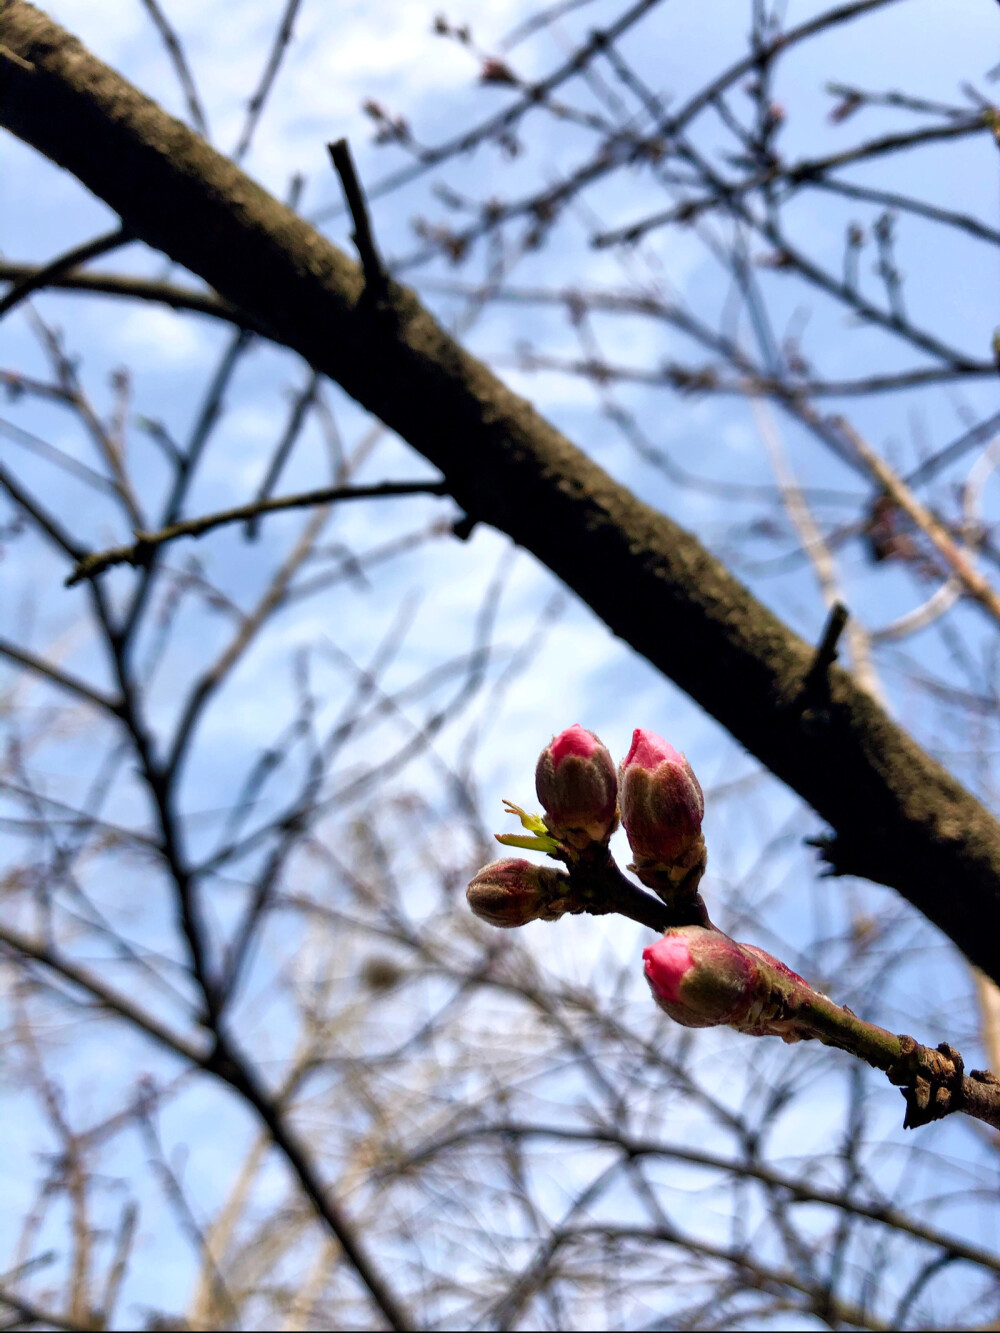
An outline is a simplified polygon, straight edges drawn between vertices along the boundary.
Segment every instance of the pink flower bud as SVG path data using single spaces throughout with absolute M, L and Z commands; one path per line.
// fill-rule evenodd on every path
M 537 919 L 553 920 L 574 908 L 567 898 L 569 883 L 568 876 L 557 870 L 517 858 L 502 858 L 482 868 L 467 886 L 467 901 L 475 915 L 495 926 L 505 928 L 520 926 Z
M 575 724 L 555 737 L 539 758 L 535 774 L 537 796 L 545 811 L 546 823 L 553 836 L 577 848 L 582 848 L 593 842 L 606 842 L 617 825 L 617 780 L 614 763 L 608 751 L 594 734 Z
M 706 1027 L 724 1024 L 738 1025 L 749 1016 L 755 997 L 756 968 L 738 944 L 720 932 L 698 926 L 674 928 L 643 951 L 646 978 L 657 1004 L 675 1021 L 686 1027 Z
M 639 866 L 666 867 L 693 862 L 703 853 L 701 826 L 704 809 L 704 799 L 699 783 L 684 756 L 653 732 L 636 728 L 629 752 L 620 768 L 621 812 L 628 839 Z
M 670 929 L 643 953 L 646 978 L 657 1004 L 676 1022 L 689 1028 L 728 1025 L 750 1035 L 779 1035 L 788 1043 L 813 1035 L 808 1024 L 807 1011 L 811 1001 L 821 998 L 798 974 L 756 946 L 739 944 L 719 931 L 697 926 Z

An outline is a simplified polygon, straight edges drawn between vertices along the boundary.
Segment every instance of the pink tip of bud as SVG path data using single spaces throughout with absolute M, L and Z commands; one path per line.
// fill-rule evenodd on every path
M 552 756 L 554 768 L 558 769 L 565 758 L 575 756 L 585 759 L 589 758 L 600 745 L 599 740 L 590 732 L 585 729 L 578 723 L 568 728 L 554 738 L 549 747 Z
M 685 764 L 684 758 L 664 739 L 650 730 L 636 728 L 633 733 L 631 747 L 624 761 L 623 767 L 634 766 L 653 772 L 661 763 L 668 763 L 679 767 Z
M 656 997 L 677 1003 L 680 999 L 679 986 L 684 977 L 694 964 L 688 941 L 683 935 L 667 935 L 643 950 L 645 973 Z

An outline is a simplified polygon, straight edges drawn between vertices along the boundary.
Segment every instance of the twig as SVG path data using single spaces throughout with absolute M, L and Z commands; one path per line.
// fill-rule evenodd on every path
M 139 1210 L 134 1200 L 129 1200 L 123 1210 L 115 1240 L 114 1253 L 108 1269 L 104 1292 L 100 1305 L 103 1328 L 109 1327 L 117 1300 L 126 1272 L 129 1258 L 135 1236 Z
M 29 73 L 34 73 L 36 68 L 34 64 L 19 55 L 4 44 L 0 42 L 0 58 L 11 61 L 22 69 Z
M 28 936 L 10 926 L 0 924 L 0 943 L 22 957 L 43 964 L 61 977 L 83 990 L 103 1008 L 123 1019 L 139 1031 L 151 1037 L 162 1046 L 194 1065 L 207 1068 L 208 1054 L 169 1029 L 151 1014 L 138 1008 L 130 999 L 107 987 L 93 971 L 82 967 L 47 945 L 34 941 Z
M 448 490 L 445 482 L 400 482 L 375 484 L 367 486 L 336 486 L 252 503 L 198 518 L 177 523 L 153 533 L 137 532 L 135 543 L 85 555 L 64 582 L 68 587 L 85 579 L 93 578 L 111 567 L 126 563 L 134 566 L 145 565 L 152 551 L 164 544 L 183 537 L 198 537 L 218 527 L 251 519 L 270 513 L 343 501 L 415 495 L 446 495 Z
M 955 228 L 992 244 L 1000 244 L 1000 230 L 988 226 L 970 215 L 958 213 L 898 193 L 866 187 L 853 182 L 843 181 L 837 178 L 821 177 L 808 180 L 809 186 L 847 197 L 880 204 L 886 207 L 903 211 Z
M 130 243 L 133 237 L 126 227 L 121 226 L 65 253 L 48 264 L 34 269 L 32 273 L 21 277 L 0 301 L 0 320 L 34 291 L 56 281 L 65 274 L 91 260 Z
M 821 689 L 830 668 L 837 658 L 837 647 L 842 633 L 848 622 L 849 614 L 847 607 L 841 602 L 837 601 L 832 605 L 814 658 L 805 679 L 804 692 Z
M 168 789 L 176 786 L 180 767 L 198 721 L 208 701 L 243 656 L 268 618 L 281 605 L 291 579 L 314 549 L 315 543 L 327 520 L 329 510 L 327 506 L 317 506 L 311 513 L 291 551 L 274 573 L 252 611 L 241 618 L 235 633 L 217 659 L 200 674 L 183 705 L 171 739 L 164 767 L 164 780 Z
M 78 562 L 86 557 L 87 551 L 82 547 L 65 531 L 60 522 L 45 510 L 40 503 L 23 488 L 18 480 L 0 464 L 0 485 L 17 505 L 29 515 L 55 546 L 71 559 Z
M 93 440 L 95 447 L 110 471 L 115 489 L 131 524 L 138 527 L 144 526 L 142 512 L 133 486 L 126 470 L 124 454 L 90 402 L 80 380 L 77 363 L 65 350 L 59 330 L 46 324 L 36 310 L 29 310 L 30 323 L 42 343 L 66 402 L 73 409 Z
M 953 575 L 943 583 L 922 604 L 880 628 L 870 631 L 869 637 L 873 643 L 895 642 L 912 634 L 932 623 L 951 608 L 961 595 L 962 585 L 957 576 Z
M 59 1256 L 55 1250 L 47 1250 L 20 1263 L 0 1274 L 0 1288 L 3 1288 L 6 1284 L 20 1281 L 43 1268 L 50 1266 Z
M 152 1017 L 138 1010 L 131 1002 L 111 992 L 95 975 L 10 927 L 0 926 L 0 940 L 22 956 L 41 962 L 86 991 L 102 1005 L 198 1067 L 219 1077 L 252 1106 L 267 1128 L 277 1148 L 285 1156 L 307 1196 L 338 1242 L 393 1329 L 407 1330 L 415 1326 L 359 1246 L 352 1225 L 320 1179 L 310 1158 L 283 1120 L 281 1109 L 248 1067 L 220 1036 L 212 1053 L 205 1055 L 172 1033 Z M 38 1322 L 51 1321 L 61 1328 L 77 1326 L 46 1316 Z
M 903 478 L 905 484 L 912 488 L 922 485 L 965 453 L 997 432 L 1000 427 L 1000 410 L 964 431 L 960 436 L 925 460 Z
M 194 128 L 206 140 L 210 138 L 206 118 L 200 102 L 199 96 L 180 41 L 156 0 L 142 0 L 143 4 L 159 31 L 182 88 Z
M 315 402 L 321 376 L 314 371 L 301 392 L 296 395 L 287 424 L 271 460 L 264 478 L 252 503 L 259 504 L 269 499 L 305 422 L 306 416 Z M 259 516 L 247 521 L 245 533 L 248 540 L 255 540 L 259 532 Z
M 200 292 L 195 289 L 122 275 L 98 273 L 90 274 L 74 271 L 61 273 L 54 277 L 48 273 L 48 267 L 0 261 L 0 280 L 17 282 L 45 273 L 44 280 L 33 285 L 57 287 L 61 290 L 153 301 L 166 305 L 174 309 L 194 312 L 225 320 L 238 326 L 259 333 L 264 332 L 263 327 L 250 315 L 243 312 L 217 296 Z
M 828 694 L 827 670 L 835 659 L 838 639 L 845 628 L 848 632 L 848 646 L 851 668 L 858 682 L 882 704 L 884 698 L 877 675 L 871 663 L 870 638 L 856 617 L 850 618 L 843 603 L 834 557 L 811 512 L 786 455 L 780 435 L 766 404 L 754 397 L 751 404 L 762 438 L 769 453 L 786 510 L 799 535 L 802 547 L 814 569 L 829 615 L 816 657 L 806 677 L 801 701 L 807 702 L 810 695 Z
M 989 122 L 982 114 L 960 124 L 934 127 L 876 139 L 828 157 L 802 161 L 777 170 L 771 165 L 764 171 L 734 183 L 726 182 L 723 190 L 717 189 L 696 208 L 724 208 L 738 195 L 743 196 L 755 190 L 782 182 L 795 189 L 804 185 L 838 190 L 839 182 L 827 183 L 825 173 L 856 162 L 864 162 L 930 142 L 984 132 L 989 129 Z M 655 229 L 683 219 L 683 212 L 678 216 L 678 205 L 595 235 L 591 243 L 598 248 L 636 242 Z M 996 233 L 982 224 L 963 216 L 955 222 L 948 213 L 917 201 L 913 210 L 971 231 L 983 239 L 996 241 Z M 690 208 L 690 204 L 681 204 L 679 209 Z M 842 192 L 850 193 L 849 182 Z M 900 206 L 910 208 L 909 200 Z M 869 197 L 862 193 L 857 197 Z
M 749 1284 L 759 1287 L 775 1286 L 788 1288 L 805 1296 L 810 1303 L 805 1309 L 794 1307 L 800 1315 L 804 1313 L 819 1315 L 828 1326 L 848 1325 L 878 1333 L 888 1333 L 892 1327 L 876 1319 L 865 1310 L 851 1303 L 831 1296 L 816 1283 L 805 1280 L 792 1271 L 779 1269 L 754 1257 L 754 1252 L 738 1247 L 730 1248 L 685 1234 L 669 1225 L 645 1227 L 592 1222 L 552 1233 L 560 1246 L 579 1238 L 600 1237 L 617 1247 L 628 1240 L 655 1241 L 680 1248 L 692 1254 L 721 1261 L 745 1273 Z
M 387 287 L 387 275 L 377 250 L 371 228 L 363 192 L 355 170 L 348 142 L 345 137 L 327 145 L 333 164 L 339 176 L 345 197 L 354 225 L 352 239 L 359 253 L 366 281 L 366 292 L 375 300 L 383 296 Z
M 47 460 L 74 477 L 102 493 L 117 496 L 118 492 L 115 483 L 107 477 L 8 420 L 0 419 L 0 432 L 26 449 Z M 16 384 L 17 378 L 0 371 L 0 383 Z
M 199 1224 L 186 1195 L 180 1178 L 171 1165 L 162 1144 L 150 1110 L 145 1109 L 136 1116 L 137 1124 L 146 1143 L 149 1154 L 149 1164 L 158 1178 L 163 1195 L 172 1206 L 181 1230 L 186 1236 L 204 1267 L 216 1302 L 223 1308 L 225 1321 L 236 1328 L 241 1323 L 239 1307 L 210 1251 L 204 1232 Z
M 61 688 L 92 704 L 103 711 L 119 716 L 121 711 L 121 702 L 100 692 L 74 676 L 60 670 L 23 649 L 19 648 L 0 635 L 0 656 L 7 658 L 46 678 Z
M 674 388 L 681 392 L 760 396 L 766 394 L 781 402 L 797 403 L 806 398 L 855 396 L 894 391 L 979 377 L 996 380 L 997 371 L 994 362 L 965 360 L 960 363 L 875 375 L 840 381 L 811 379 L 790 381 L 784 377 L 756 372 L 741 378 L 722 378 L 713 365 L 692 366 L 671 361 L 652 368 L 627 366 L 602 359 L 561 357 L 533 351 L 493 356 L 492 364 L 524 371 L 547 370 L 592 379 L 599 383 L 622 382 Z
M 211 434 L 222 414 L 225 394 L 241 358 L 253 344 L 252 333 L 239 328 L 223 351 L 199 408 L 187 447 L 177 465 L 171 489 L 161 513 L 160 527 L 165 529 L 179 520 L 187 495 Z M 123 642 L 128 644 L 140 622 L 145 605 L 153 586 L 159 551 L 155 546 L 145 563 L 124 619 L 122 632 Z
M 685 1145 L 664 1143 L 653 1138 L 637 1137 L 615 1127 L 590 1126 L 579 1128 L 566 1125 L 505 1121 L 444 1132 L 392 1164 L 392 1172 L 402 1175 L 457 1147 L 492 1137 L 537 1138 L 573 1143 L 613 1145 L 630 1157 L 661 1156 L 671 1160 L 747 1176 L 788 1194 L 794 1201 L 828 1206 L 858 1217 L 877 1222 L 941 1248 L 959 1258 L 1000 1275 L 1000 1257 L 987 1250 L 934 1230 L 889 1205 L 862 1203 L 808 1180 L 794 1178 L 754 1160 L 733 1160 L 719 1154 Z
M 259 84 L 249 101 L 246 119 L 238 142 L 233 154 L 234 161 L 240 162 L 249 148 L 253 134 L 280 67 L 283 57 L 292 37 L 294 22 L 301 0 L 288 0 L 283 17 L 280 23 Z
M 592 32 L 587 42 L 548 76 L 528 88 L 524 97 L 512 106 L 441 145 L 421 152 L 418 161 L 391 173 L 374 184 L 368 192 L 372 199 L 389 193 L 428 171 L 443 161 L 472 149 L 485 139 L 497 138 L 508 132 L 526 113 L 539 105 L 557 87 L 578 73 L 600 49 L 623 34 L 658 4 L 660 0 L 638 0 L 606 29 Z M 340 212 L 340 206 L 318 211 L 310 220 L 319 223 Z M 894 2 L 894 0 L 861 0 L 865 7 Z

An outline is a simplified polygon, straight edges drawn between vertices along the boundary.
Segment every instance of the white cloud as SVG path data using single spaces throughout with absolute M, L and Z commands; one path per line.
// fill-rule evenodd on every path
M 114 326 L 109 330 L 119 354 L 134 360 L 154 359 L 158 366 L 180 369 L 194 366 L 203 361 L 208 345 L 199 320 L 181 319 L 171 310 L 150 304 L 117 304 L 108 323 Z

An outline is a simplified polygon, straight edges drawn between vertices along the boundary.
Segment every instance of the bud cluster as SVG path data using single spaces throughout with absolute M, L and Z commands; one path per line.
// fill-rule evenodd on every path
M 841 1048 L 888 1072 L 890 1080 L 905 1087 L 908 1126 L 967 1107 L 961 1102 L 972 1080 L 963 1080 L 961 1058 L 946 1045 L 911 1060 L 916 1043 L 869 1024 L 811 987 L 802 977 L 757 946 L 739 943 L 713 927 L 697 889 L 707 863 L 703 834 L 704 794 L 686 758 L 654 732 L 636 728 L 628 753 L 618 768 L 600 739 L 577 723 L 553 738 L 537 760 L 535 787 L 545 815 L 530 814 L 506 800 L 507 811 L 519 817 L 524 833 L 496 834 L 500 843 L 543 853 L 565 864 L 566 871 L 509 857 L 484 866 L 468 885 L 467 898 L 473 913 L 494 926 L 508 928 L 579 912 L 618 912 L 664 933 L 643 951 L 645 976 L 656 1004 L 680 1025 L 690 1028 L 727 1026 L 751 1036 L 777 1035 L 789 1043 L 812 1038 Z M 623 877 L 608 853 L 608 842 L 621 820 L 635 861 L 629 869 L 664 901 L 659 904 Z
M 669 904 L 694 897 L 705 866 L 705 847 L 701 832 L 704 803 L 702 791 L 686 759 L 655 733 L 637 728 L 628 754 L 619 769 L 600 739 L 577 723 L 555 736 L 538 758 L 535 776 L 536 792 L 545 815 L 530 815 L 507 800 L 508 811 L 519 816 L 526 833 L 496 835 L 502 844 L 543 852 L 581 870 L 599 865 L 621 816 L 635 859 L 634 872 Z M 470 885 L 469 900 L 477 914 L 499 925 L 515 925 L 550 914 L 549 902 L 571 900 L 528 862 L 509 860 L 485 868 Z M 594 894 L 583 893 L 595 911 Z

